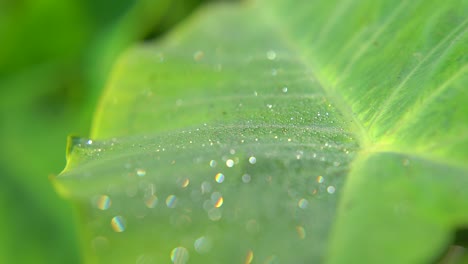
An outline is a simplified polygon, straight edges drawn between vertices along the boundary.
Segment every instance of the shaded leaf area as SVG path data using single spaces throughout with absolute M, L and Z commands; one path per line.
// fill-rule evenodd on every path
M 258 2 L 246 6 L 220 5 L 206 8 L 158 43 L 141 45 L 124 54 L 116 65 L 94 120 L 91 139 L 70 139 L 67 168 L 54 180 L 57 191 L 81 205 L 89 262 L 133 261 L 195 263 L 235 261 L 250 263 L 328 262 L 407 263 L 432 261 L 440 256 L 453 239 L 453 231 L 468 224 L 466 188 L 467 160 L 466 93 L 463 88 L 467 58 L 463 51 L 466 38 L 465 2 L 449 1 L 443 4 L 419 1 L 369 1 L 357 3 L 349 1 L 289 4 L 285 1 Z

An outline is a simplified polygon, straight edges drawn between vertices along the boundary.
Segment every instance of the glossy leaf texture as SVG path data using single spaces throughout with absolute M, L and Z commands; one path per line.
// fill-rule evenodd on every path
M 250 2 L 239 5 L 219 4 L 204 8 L 162 40 L 137 46 L 124 54 L 116 65 L 95 117 L 91 139 L 73 138 L 69 142 L 67 167 L 54 181 L 57 190 L 80 204 L 85 228 L 84 245 L 89 262 L 260 263 L 412 263 L 435 261 L 452 241 L 454 232 L 468 225 L 468 147 L 467 73 L 467 1 L 351 1 L 291 2 L 278 0 Z

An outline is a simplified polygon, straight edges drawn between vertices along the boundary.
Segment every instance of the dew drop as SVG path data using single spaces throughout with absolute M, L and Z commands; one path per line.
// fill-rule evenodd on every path
M 303 198 L 301 199 L 300 199 L 298 203 L 298 207 L 302 209 L 306 209 L 308 205 L 309 202 L 305 199 Z
M 204 52 L 202 51 L 196 51 L 193 55 L 193 59 L 196 61 L 201 61 L 199 60 L 203 59 L 204 55 Z
M 242 177 L 242 181 L 245 183 L 249 183 L 251 180 L 251 176 L 248 174 L 244 174 Z
M 217 166 L 217 162 L 215 160 L 211 160 L 209 164 L 211 168 L 215 168 Z
M 277 56 L 275 51 L 271 50 L 269 50 L 268 52 L 267 50 L 266 56 L 267 54 L 267 59 L 271 60 L 275 60 Z
M 304 227 L 300 226 L 296 226 L 296 231 L 300 239 L 305 239 L 306 235 Z
M 166 199 L 166 204 L 168 208 L 175 208 L 176 206 L 177 201 L 177 197 L 174 195 L 169 195 Z
M 109 209 L 112 203 L 112 202 L 109 196 L 105 195 L 101 195 L 96 198 L 96 204 L 97 208 L 101 210 L 105 210 Z
M 171 259 L 171 261 L 175 264 L 184 264 L 188 261 L 189 257 L 189 253 L 187 249 L 183 247 L 177 247 L 172 250 L 170 255 Z
M 329 186 L 327 187 L 327 191 L 330 195 L 331 194 L 335 193 L 336 190 L 334 186 Z
M 250 157 L 249 158 L 249 163 L 251 164 L 255 164 L 257 160 L 256 161 L 256 157 L 252 156 Z
M 212 245 L 210 240 L 207 238 L 203 236 L 195 240 L 194 245 L 195 250 L 199 253 L 202 254 L 208 253 L 211 249 Z
M 224 176 L 222 173 L 217 173 L 215 176 L 215 180 L 217 183 L 221 183 L 223 182 L 225 177 Z
M 316 179 L 317 182 L 319 183 L 323 183 L 324 181 L 324 177 L 322 176 L 318 176 Z
M 112 229 L 116 232 L 121 232 L 125 231 L 126 227 L 126 223 L 125 219 L 121 216 L 114 216 L 111 221 L 111 225 Z
M 221 219 L 222 215 L 222 213 L 221 209 L 217 208 L 213 208 L 208 211 L 208 215 L 209 219 L 213 221 L 217 221 Z
M 226 166 L 230 168 L 234 166 L 234 161 L 232 159 L 228 159 L 226 162 Z
M 267 104 L 266 106 L 270 109 L 272 109 L 273 105 L 271 104 Z
M 254 255 L 252 250 L 249 250 L 247 253 L 246 258 L 244 263 L 246 264 L 250 264 L 253 260 Z
M 137 169 L 136 172 L 139 177 L 142 177 L 146 175 L 146 170 L 142 169 Z
M 182 181 L 181 186 L 183 188 L 185 188 L 189 185 L 190 181 L 188 178 L 186 178 Z
M 217 201 L 215 202 L 214 206 L 217 208 L 221 207 L 223 204 L 223 197 L 219 197 Z
M 404 159 L 402 163 L 403 165 L 404 166 L 408 166 L 410 163 L 409 159 Z
M 155 208 L 158 202 L 158 198 L 154 195 L 149 196 L 146 200 L 145 198 L 145 204 L 147 208 Z
M 201 185 L 201 189 L 202 193 L 203 194 L 211 192 L 212 187 L 210 183 L 205 181 L 205 183 L 204 181 Z
M 282 90 L 283 93 L 287 93 L 288 92 L 288 88 L 287 87 L 283 87 Z

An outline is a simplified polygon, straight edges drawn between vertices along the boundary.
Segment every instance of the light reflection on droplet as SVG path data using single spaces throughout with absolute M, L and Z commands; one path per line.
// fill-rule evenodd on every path
M 306 235 L 304 227 L 300 226 L 296 226 L 296 230 L 298 235 L 300 239 L 305 239 Z
M 189 259 L 189 253 L 187 249 L 183 247 L 177 247 L 172 250 L 170 255 L 171 259 L 171 261 L 175 264 L 182 264 L 186 263 Z
M 116 232 L 121 232 L 125 231 L 126 227 L 126 224 L 125 219 L 121 216 L 114 216 L 111 221 L 111 225 L 112 229 Z
M 177 197 L 174 195 L 169 195 L 166 199 L 166 204 L 168 208 L 175 208 L 176 206 L 177 201 Z
M 251 180 L 251 176 L 248 174 L 244 174 L 242 177 L 242 181 L 245 183 L 249 183 Z
M 208 211 L 208 215 L 209 219 L 213 221 L 217 221 L 221 219 L 222 215 L 222 213 L 221 209 L 217 208 L 213 208 Z
M 330 195 L 331 194 L 335 193 L 336 189 L 334 186 L 329 186 L 327 187 L 327 191 Z
M 268 59 L 271 60 L 275 60 L 277 55 L 276 56 L 276 52 L 274 50 L 270 50 L 266 52 L 268 53 L 266 54 Z
M 304 209 L 306 209 L 308 205 L 308 201 L 305 199 L 303 198 L 299 200 L 298 204 L 299 208 Z
M 318 183 L 323 183 L 324 181 L 324 177 L 322 176 L 318 176 L 316 180 L 317 180 Z
M 181 187 L 184 188 L 185 188 L 189 185 L 190 181 L 187 177 L 186 179 L 183 180 L 181 184 Z
M 217 166 L 217 162 L 215 160 L 211 160 L 209 164 L 211 168 L 215 168 Z
M 226 166 L 230 168 L 234 166 L 234 160 L 230 159 L 229 158 L 226 162 Z
M 222 173 L 217 173 L 215 176 L 215 180 L 217 183 L 221 183 L 223 182 L 225 177 L 224 176 Z
M 154 195 L 149 196 L 146 200 L 145 198 L 145 203 L 146 207 L 151 208 L 155 208 L 158 202 L 158 198 Z
M 136 172 L 139 177 L 142 177 L 146 175 L 146 170 L 142 169 L 137 169 L 137 171 Z
M 254 255 L 252 250 L 249 250 L 247 253 L 246 258 L 244 263 L 246 264 L 250 264 L 252 262 Z
M 283 87 L 282 90 L 283 93 L 287 93 L 288 92 L 288 88 L 287 87 Z
M 221 196 L 215 201 L 214 206 L 217 208 L 221 207 L 223 204 L 223 197 Z
M 252 156 L 250 157 L 249 158 L 249 163 L 251 164 L 255 164 L 257 160 L 256 161 L 256 157 Z
M 112 203 L 112 202 L 109 196 L 105 195 L 99 195 L 96 200 L 96 204 L 97 208 L 101 210 L 105 210 L 109 209 Z
M 202 254 L 208 253 L 211 249 L 212 245 L 210 240 L 207 238 L 203 236 L 195 240 L 194 245 L 195 250 L 199 253 Z

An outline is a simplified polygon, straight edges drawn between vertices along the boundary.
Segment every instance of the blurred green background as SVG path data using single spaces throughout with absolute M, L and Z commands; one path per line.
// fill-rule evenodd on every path
M 47 177 L 58 173 L 64 168 L 66 140 L 68 135 L 87 136 L 93 112 L 109 71 L 118 54 L 135 42 L 157 38 L 195 9 L 204 0 L 154 0 L 150 1 L 122 0 L 0 0 L 0 173 L 0 263 L 81 263 L 79 232 L 75 224 L 77 215 L 70 204 L 57 195 Z

